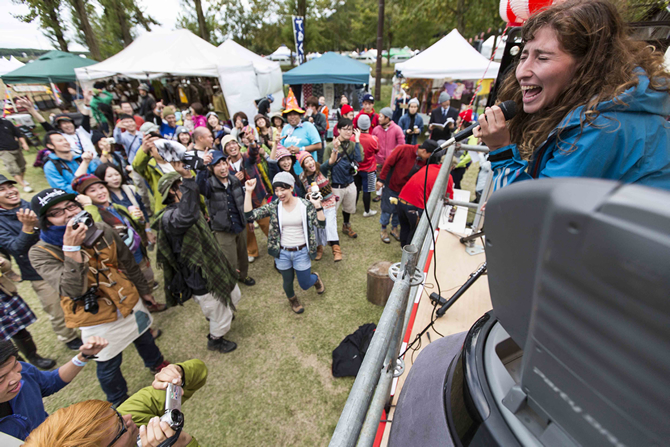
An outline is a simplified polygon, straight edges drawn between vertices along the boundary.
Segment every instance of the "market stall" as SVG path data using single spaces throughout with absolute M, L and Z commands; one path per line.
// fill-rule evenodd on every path
M 291 86 L 302 106 L 307 97 L 313 96 L 317 97 L 324 96 L 326 100 L 326 104 L 330 110 L 336 110 L 339 106 L 339 99 L 343 94 L 347 96 L 351 105 L 356 109 L 360 107 L 360 98 L 366 92 L 371 80 L 370 76 L 371 70 L 370 66 L 346 56 L 331 52 L 327 52 L 323 56 L 303 64 L 283 74 L 283 83 Z
M 199 78 L 218 78 L 228 113 L 233 114 L 238 111 L 243 111 L 252 117 L 256 112 L 254 100 L 261 96 L 253 63 L 234 54 L 228 54 L 224 59 L 216 47 L 187 30 L 165 31 L 159 30 L 141 35 L 122 51 L 100 63 L 76 70 L 77 79 L 83 84 L 91 85 L 94 81 L 117 76 L 149 81 L 153 79 L 160 79 L 168 95 L 173 88 L 177 99 L 181 98 L 185 88 L 193 83 L 200 83 Z M 211 87 L 211 82 L 205 82 L 204 88 Z

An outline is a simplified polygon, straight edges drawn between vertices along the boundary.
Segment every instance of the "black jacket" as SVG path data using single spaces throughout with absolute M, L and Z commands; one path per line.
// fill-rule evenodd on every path
M 229 215 L 228 204 L 228 194 L 222 182 L 215 176 L 210 174 L 209 169 L 204 169 L 198 172 L 196 179 L 200 192 L 205 198 L 210 219 L 210 224 L 213 231 L 233 232 L 233 224 Z M 228 188 L 231 188 L 232 195 L 234 199 L 236 207 L 243 229 L 246 223 L 244 211 L 244 192 L 241 182 L 233 175 L 229 171 L 228 178 Z
M 433 110 L 432 111 L 430 116 L 429 125 L 435 123 L 444 124 L 448 118 L 452 118 L 455 126 L 458 116 L 458 112 L 455 108 L 449 107 L 447 111 L 446 118 L 442 113 L 442 107 L 440 106 Z M 448 140 L 451 136 L 451 131 L 446 125 L 443 129 L 436 128 L 432 130 L 430 138 L 435 141 L 442 140 Z
M 145 96 L 140 98 L 140 106 L 139 110 L 138 115 L 143 116 L 143 117 L 153 112 L 156 106 L 156 102 L 154 98 L 149 94 Z
M 41 277 L 32 266 L 28 257 L 28 253 L 31 247 L 40 240 L 40 233 L 37 229 L 32 235 L 22 232 L 23 224 L 17 220 L 17 212 L 21 209 L 31 209 L 30 204 L 24 200 L 21 200 L 20 206 L 13 209 L 4 209 L 0 208 L 0 247 L 8 254 L 13 256 L 20 270 L 22 278 L 29 281 L 42 280 Z
M 313 119 L 313 123 L 319 133 L 322 140 L 324 140 L 326 135 L 327 127 L 327 119 L 323 113 L 318 112 L 311 116 Z M 309 122 L 309 118 L 306 114 L 302 121 L 305 122 Z

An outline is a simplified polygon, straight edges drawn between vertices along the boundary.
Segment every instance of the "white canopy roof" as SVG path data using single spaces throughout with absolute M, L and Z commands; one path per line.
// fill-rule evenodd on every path
M 17 60 L 14 56 L 10 56 L 9 60 L 4 57 L 0 57 L 0 75 L 3 75 L 12 71 L 26 64 Z
M 400 70 L 406 78 L 417 78 L 440 79 L 444 78 L 459 79 L 480 79 L 483 75 L 487 79 L 496 78 L 499 70 L 500 64 L 492 61 L 489 67 L 489 61 L 478 52 L 454 29 L 454 30 L 430 47 L 416 56 L 404 62 L 395 65 L 396 70 Z
M 75 69 L 77 79 L 83 83 L 88 83 L 92 80 L 120 76 L 142 79 L 170 76 L 198 76 L 219 78 L 230 115 L 242 110 L 249 116 L 254 116 L 256 112 L 253 100 L 261 96 L 256 81 L 256 74 L 252 62 L 229 51 L 223 56 L 216 47 L 187 30 L 172 31 L 157 30 L 141 35 L 122 51 L 100 63 Z
M 493 49 L 494 44 L 498 45 L 495 55 L 494 60 L 499 61 L 501 60 L 504 53 L 506 39 L 502 42 L 500 42 L 501 36 L 490 36 L 487 40 L 483 42 L 482 47 L 481 53 L 485 58 L 490 59 Z
M 290 57 L 291 55 L 291 51 L 286 45 L 282 44 L 270 55 L 273 56 L 285 56 Z

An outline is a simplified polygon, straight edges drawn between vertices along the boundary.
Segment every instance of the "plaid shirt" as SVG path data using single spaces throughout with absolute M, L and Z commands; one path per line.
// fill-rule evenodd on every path
M 36 317 L 25 301 L 18 295 L 11 296 L 0 290 L 0 336 L 4 340 L 8 340 L 12 337 L 19 331 L 25 328 L 36 321 Z

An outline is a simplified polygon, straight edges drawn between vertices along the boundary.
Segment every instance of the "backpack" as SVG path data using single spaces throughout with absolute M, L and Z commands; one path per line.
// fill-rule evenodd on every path
M 332 353 L 333 360 L 332 367 L 332 373 L 334 377 L 356 376 L 359 370 L 372 338 L 376 329 L 375 323 L 370 323 L 361 326 L 353 333 L 345 337 L 338 347 Z

